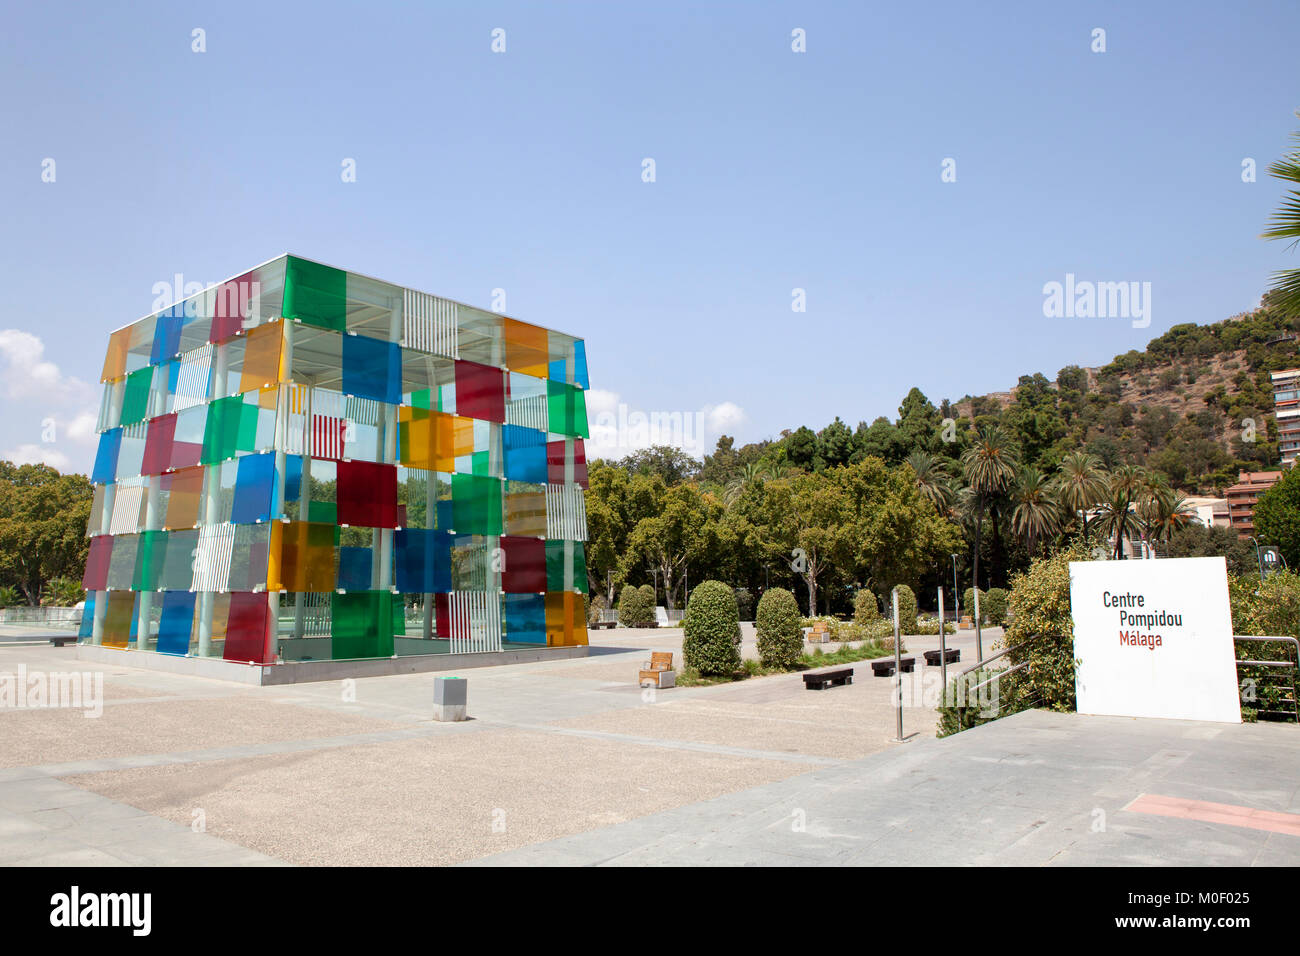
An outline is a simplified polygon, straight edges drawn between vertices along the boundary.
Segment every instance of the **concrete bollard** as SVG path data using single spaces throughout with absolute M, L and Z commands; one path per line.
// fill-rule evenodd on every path
M 440 721 L 461 721 L 466 720 L 467 680 L 459 677 L 436 677 L 434 684 L 434 719 Z

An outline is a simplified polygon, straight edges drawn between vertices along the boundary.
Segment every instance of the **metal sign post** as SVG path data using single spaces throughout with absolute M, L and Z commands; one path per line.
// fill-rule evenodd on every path
M 938 587 L 938 614 L 940 637 L 942 687 L 946 693 L 947 682 L 946 677 L 946 641 L 944 595 L 943 587 Z
M 900 620 L 897 587 L 894 587 L 891 592 L 894 630 L 897 727 L 897 741 L 903 743 L 902 688 Z
M 983 662 L 982 639 L 981 627 L 980 592 L 977 585 L 972 588 L 973 592 L 973 609 L 977 648 L 977 658 L 978 662 Z

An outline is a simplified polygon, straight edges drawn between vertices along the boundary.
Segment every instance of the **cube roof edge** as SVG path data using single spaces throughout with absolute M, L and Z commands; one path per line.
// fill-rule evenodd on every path
M 553 329 L 510 316 L 503 313 L 499 313 L 444 296 L 396 283 L 353 270 L 346 269 L 314 259 L 288 252 L 283 252 L 249 268 L 211 284 L 196 295 L 201 295 L 228 282 L 281 260 L 287 260 L 292 257 L 306 262 L 347 273 L 371 281 L 393 286 L 400 289 L 436 297 L 463 307 L 498 316 L 568 337 L 575 342 L 586 341 L 582 337 L 557 329 Z M 153 317 L 195 296 L 188 296 L 164 309 L 144 314 L 137 319 L 112 330 L 111 334 L 124 330 Z

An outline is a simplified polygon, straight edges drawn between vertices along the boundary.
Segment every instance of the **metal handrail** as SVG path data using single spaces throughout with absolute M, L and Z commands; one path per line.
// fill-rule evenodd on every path
M 976 662 L 974 665 L 961 671 L 957 675 L 957 679 L 967 674 L 980 669 L 988 663 L 1017 650 L 1022 648 L 1044 636 L 1040 633 L 1032 636 L 1018 644 L 1007 648 L 995 654 Z
M 1288 701 L 1293 705 L 1295 721 L 1300 724 L 1300 696 L 1297 692 L 1297 683 L 1296 676 L 1300 669 L 1300 640 L 1294 637 L 1285 635 L 1262 636 L 1254 635 L 1234 635 L 1233 641 L 1276 642 L 1290 644 L 1295 650 L 1296 655 L 1295 660 L 1271 661 L 1244 660 L 1238 659 L 1234 662 L 1238 665 L 1272 667 L 1284 667 L 1291 671 L 1290 687 L 1292 696 Z M 1263 712 L 1286 714 L 1285 710 L 1277 711 L 1262 711 Z

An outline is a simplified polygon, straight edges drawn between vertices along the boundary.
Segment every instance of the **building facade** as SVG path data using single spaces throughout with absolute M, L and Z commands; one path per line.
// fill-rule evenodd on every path
M 85 587 L 88 592 L 80 639 L 92 644 L 251 663 L 374 658 L 586 644 L 585 461 L 587 365 L 582 339 L 294 256 L 282 256 L 111 334 L 105 363 Z
M 1260 496 L 1281 478 L 1282 471 L 1265 471 L 1263 472 L 1240 472 L 1238 482 L 1225 490 L 1230 526 L 1243 538 L 1251 536 L 1254 532 L 1253 517 L 1253 510 Z
M 1300 368 L 1271 373 L 1275 405 L 1274 412 L 1278 430 L 1278 441 L 1281 463 L 1287 467 L 1292 466 L 1300 452 Z

